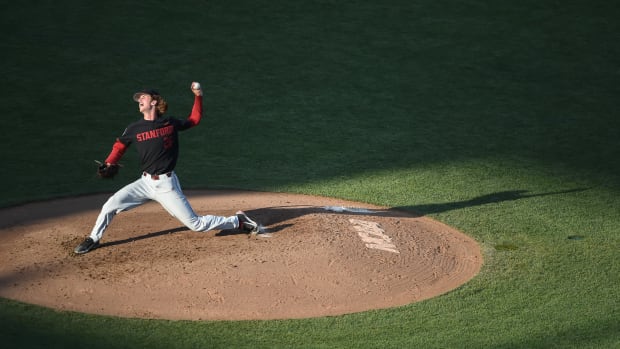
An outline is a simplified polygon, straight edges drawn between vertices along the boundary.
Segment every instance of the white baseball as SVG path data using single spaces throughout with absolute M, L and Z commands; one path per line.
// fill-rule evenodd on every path
M 202 88 L 201 87 L 200 83 L 196 82 L 195 81 L 192 85 L 192 87 L 194 90 L 198 90 Z

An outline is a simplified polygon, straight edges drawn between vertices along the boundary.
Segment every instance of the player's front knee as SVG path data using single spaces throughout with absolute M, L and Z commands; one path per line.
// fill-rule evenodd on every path
M 186 222 L 185 223 L 185 224 L 190 230 L 198 232 L 199 231 L 203 231 L 204 229 L 199 219 L 191 219 Z

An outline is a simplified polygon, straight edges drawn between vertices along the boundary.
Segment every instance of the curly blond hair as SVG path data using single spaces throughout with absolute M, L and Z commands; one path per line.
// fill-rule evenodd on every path
M 167 111 L 168 107 L 167 103 L 163 97 L 159 95 L 154 95 L 152 96 L 153 100 L 157 101 L 157 110 L 160 116 L 161 115 L 162 115 Z

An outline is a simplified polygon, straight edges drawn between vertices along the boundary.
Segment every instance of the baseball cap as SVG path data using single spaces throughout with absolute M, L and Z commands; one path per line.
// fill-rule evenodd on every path
M 147 94 L 152 96 L 159 95 L 158 91 L 157 91 L 153 89 L 143 89 L 143 90 L 136 92 L 133 96 L 133 100 L 137 102 L 138 101 L 140 96 L 144 94 Z

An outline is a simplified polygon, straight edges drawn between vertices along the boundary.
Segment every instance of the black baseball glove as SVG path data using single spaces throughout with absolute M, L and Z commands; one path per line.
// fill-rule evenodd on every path
M 97 171 L 98 176 L 102 178 L 106 178 L 107 179 L 112 178 L 118 174 L 120 166 L 117 164 L 111 164 L 107 165 L 103 163 L 97 162 L 99 165 Z

